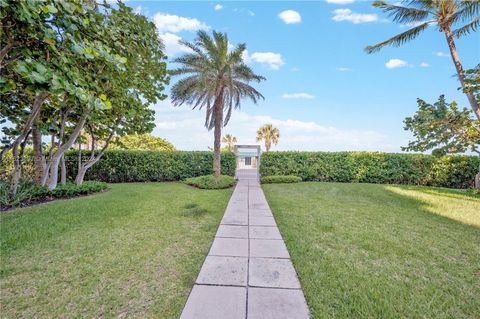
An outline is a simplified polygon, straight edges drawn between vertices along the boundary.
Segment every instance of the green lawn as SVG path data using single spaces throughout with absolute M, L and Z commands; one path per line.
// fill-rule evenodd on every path
M 54 202 L 21 209 L 1 215 L 1 271 L 0 275 L 1 295 L 0 312 L 2 318 L 65 318 L 135 317 L 142 318 L 178 318 L 196 276 L 212 241 L 232 190 L 200 190 L 178 183 L 150 183 L 146 184 L 113 184 L 109 192 L 76 199 Z
M 428 188 L 362 184 L 317 183 L 262 185 L 297 270 L 312 314 L 314 318 L 479 318 L 480 310 L 480 198 L 464 195 L 459 191 Z

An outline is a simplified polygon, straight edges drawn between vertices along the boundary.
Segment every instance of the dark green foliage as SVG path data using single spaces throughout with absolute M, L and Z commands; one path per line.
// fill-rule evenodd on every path
M 222 189 L 231 187 L 235 185 L 236 181 L 232 176 L 222 175 L 218 177 L 211 175 L 202 176 L 189 178 L 188 177 L 185 181 L 186 184 L 199 188 L 204 189 Z
M 9 183 L 1 181 L 0 184 L 0 206 L 2 210 L 12 207 L 21 206 L 25 206 L 33 202 L 40 202 L 53 199 L 74 197 L 81 195 L 85 195 L 102 191 L 108 187 L 105 182 L 90 181 L 86 182 L 79 186 L 72 183 L 68 183 L 64 185 L 58 185 L 56 189 L 50 190 L 46 187 L 39 187 L 31 182 L 22 181 L 19 185 L 17 195 L 12 200 L 9 196 Z
M 348 182 L 423 185 L 456 188 L 466 188 L 471 187 L 480 162 L 480 158 L 473 156 L 462 156 L 450 155 L 439 157 L 420 154 L 403 154 L 371 152 L 272 152 L 262 154 L 260 170 L 261 175 L 265 177 L 275 175 L 292 175 L 299 176 L 305 181 Z
M 186 178 L 212 174 L 212 170 L 213 153 L 205 151 L 184 151 L 164 152 L 132 150 L 107 150 L 100 160 L 87 171 L 85 180 L 96 180 L 108 182 L 135 182 L 158 181 L 178 181 Z M 226 175 L 234 176 L 236 165 L 235 155 L 232 153 L 221 153 L 222 172 Z M 69 176 L 76 176 L 77 166 L 77 152 L 71 152 L 67 154 L 67 170 Z M 83 157 L 88 157 L 90 152 L 83 152 Z
M 271 176 L 261 177 L 261 183 L 264 184 L 283 183 L 297 183 L 302 181 L 302 178 L 294 175 L 275 175 Z

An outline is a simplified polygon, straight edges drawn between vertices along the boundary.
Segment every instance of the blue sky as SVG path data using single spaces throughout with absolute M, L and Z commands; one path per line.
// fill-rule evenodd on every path
M 266 98 L 257 105 L 245 101 L 240 111 L 235 112 L 224 132 L 237 136 L 242 144 L 255 143 L 255 132 L 260 125 L 271 122 L 281 130 L 280 142 L 273 150 L 316 150 L 320 151 L 371 150 L 399 152 L 401 146 L 407 144 L 411 134 L 403 130 L 403 119 L 416 111 L 418 97 L 433 103 L 440 94 L 445 94 L 448 100 L 456 100 L 462 106 L 468 107 L 466 97 L 456 89 L 459 85 L 455 77 L 455 70 L 443 35 L 434 26 L 415 40 L 399 48 L 386 48 L 374 55 L 367 55 L 362 49 L 367 45 L 377 43 L 403 31 L 407 27 L 392 23 L 368 1 L 336 0 L 324 1 L 238 2 L 130 1 L 126 3 L 154 21 L 171 57 L 179 56 L 186 50 L 177 43 L 178 39 L 192 40 L 199 29 L 227 32 L 231 44 L 246 42 L 248 51 L 246 61 L 256 72 L 265 76 L 268 80 L 256 86 Z M 153 134 L 167 139 L 180 149 L 203 150 L 212 145 L 213 134 L 203 127 L 204 111 L 192 111 L 186 106 L 175 108 L 167 100 L 155 105 L 157 126 Z M 464 67 L 474 67 L 480 60 L 480 38 L 477 33 L 456 41 Z

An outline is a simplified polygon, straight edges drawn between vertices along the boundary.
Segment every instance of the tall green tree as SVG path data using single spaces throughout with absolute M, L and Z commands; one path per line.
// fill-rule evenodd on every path
M 240 44 L 230 51 L 227 34 L 213 31 L 212 38 L 206 31 L 198 31 L 196 39 L 192 42 L 183 42 L 181 43 L 193 51 L 173 60 L 181 66 L 171 71 L 171 75 L 181 75 L 185 76 L 176 82 L 171 91 L 172 102 L 176 106 L 188 104 L 195 108 L 206 109 L 205 127 L 209 130 L 214 129 L 214 151 L 213 170 L 215 176 L 219 176 L 221 172 L 220 160 L 221 134 L 222 127 L 227 125 L 233 109 L 240 108 L 242 99 L 247 98 L 256 103 L 259 99 L 263 99 L 263 95 L 250 85 L 251 81 L 258 82 L 266 79 L 256 74 L 243 62 L 242 55 L 246 48 L 246 44 Z
M 466 83 L 466 75 L 456 48 L 455 42 L 455 38 L 459 38 L 475 31 L 480 25 L 480 1 L 476 0 L 409 0 L 407 1 L 401 1 L 403 5 L 391 4 L 384 1 L 374 1 L 373 6 L 382 9 L 395 22 L 406 25 L 412 25 L 408 30 L 380 43 L 365 48 L 366 52 L 370 54 L 378 51 L 386 46 L 391 46 L 398 47 L 416 38 L 425 30 L 430 26 L 436 26 L 444 35 L 462 87 L 467 97 L 473 111 L 480 122 L 480 115 L 479 102 L 475 99 L 474 94 L 468 87 Z
M 401 149 L 405 151 L 421 151 L 419 152 L 432 151 L 433 155 L 441 156 L 446 154 L 463 153 L 468 151 L 476 153 L 480 155 L 480 123 L 474 119 L 471 110 L 465 108 L 459 109 L 455 101 L 447 103 L 443 95 L 433 104 L 428 103 L 421 99 L 417 99 L 418 109 L 414 116 L 405 118 L 405 130 L 410 130 L 413 134 L 415 139 L 409 142 L 407 146 Z M 480 176 L 480 167 L 476 179 L 476 186 L 479 186 Z
M 231 152 L 234 150 L 234 146 L 236 142 L 237 144 L 237 138 L 233 136 L 230 134 L 226 134 L 222 139 L 222 143 L 226 144 L 226 149 Z
M 96 34 L 101 31 L 102 13 L 95 1 L 84 0 L 73 2 L 48 0 L 42 1 L 24 1 L 0 0 L 0 88 L 1 100 L 9 103 L 1 111 L 2 118 L 15 125 L 15 128 L 6 132 L 15 134 L 4 140 L 3 150 L 12 149 L 14 168 L 10 190 L 12 197 L 16 192 L 21 171 L 20 167 L 19 146 L 26 141 L 33 129 L 41 126 L 36 124 L 47 101 L 50 107 L 54 109 L 63 105 L 56 101 L 62 101 L 66 96 L 77 105 L 86 105 L 90 109 L 106 108 L 105 103 L 98 97 L 97 92 L 88 80 L 88 73 L 80 67 L 85 60 L 105 60 L 113 64 L 121 64 L 120 58 L 111 54 L 107 48 L 96 41 Z M 58 149 L 62 149 L 76 138 L 77 129 L 72 129 L 73 138 L 66 138 L 67 142 Z M 32 133 L 36 139 L 38 131 Z M 80 116 L 79 123 L 84 120 Z
M 137 132 L 141 133 L 153 130 L 153 110 L 148 109 L 149 105 L 166 97 L 163 93 L 164 85 L 168 83 L 165 56 L 154 25 L 143 16 L 135 14 L 132 9 L 120 3 L 114 9 L 105 3 L 88 0 L 82 0 L 73 2 L 49 0 L 41 1 L 12 1 L 0 0 L 2 31 L 6 35 L 1 37 L 8 51 L 0 56 L 2 97 L 11 102 L 4 118 L 17 126 L 11 132 L 13 136 L 5 146 L 18 154 L 18 147 L 31 132 L 35 155 L 35 165 L 39 183 L 53 189 L 58 184 L 58 171 L 66 150 L 70 149 L 85 128 L 107 147 L 113 136 Z M 103 155 L 103 149 L 85 163 L 80 163 L 77 183 L 84 181 L 81 175 Z M 15 160 L 15 168 L 12 180 L 11 191 L 13 196 L 20 174 L 16 173 L 19 166 Z M 49 151 L 45 153 L 45 145 L 41 142 L 44 135 L 51 135 Z
M 265 124 L 264 126 L 260 127 L 257 131 L 256 141 L 259 142 L 263 140 L 264 142 L 266 152 L 269 152 L 270 148 L 271 148 L 272 144 L 277 145 L 279 141 L 280 137 L 280 132 L 278 128 L 274 128 L 272 124 Z

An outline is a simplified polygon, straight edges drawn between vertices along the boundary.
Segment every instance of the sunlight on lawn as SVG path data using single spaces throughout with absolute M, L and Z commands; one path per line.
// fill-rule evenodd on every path
M 423 209 L 435 214 L 443 216 L 465 224 L 480 227 L 480 198 L 475 198 L 471 196 L 467 196 L 462 194 L 443 194 L 442 189 L 428 189 L 430 190 L 390 186 L 386 186 L 386 189 L 394 193 L 412 198 L 421 201 L 423 204 Z

